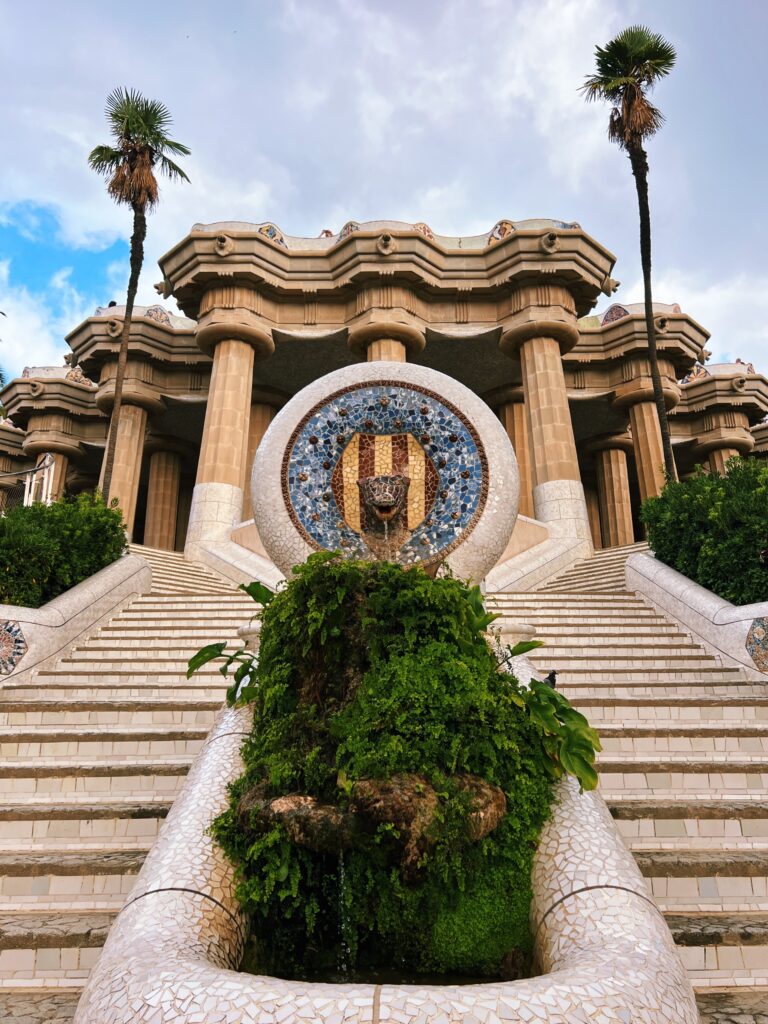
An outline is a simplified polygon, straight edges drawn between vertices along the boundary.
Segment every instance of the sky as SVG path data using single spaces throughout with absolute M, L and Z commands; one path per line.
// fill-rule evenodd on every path
M 544 217 L 575 221 L 617 256 L 618 302 L 642 301 L 636 199 L 628 158 L 606 139 L 607 107 L 585 103 L 577 90 L 594 65 L 594 49 L 628 24 L 644 23 L 676 45 L 678 65 L 653 94 L 667 121 L 649 147 L 655 299 L 678 304 L 711 332 L 712 361 L 748 360 L 768 373 L 768 272 L 764 254 L 767 217 L 764 57 L 768 14 L 765 0 L 400 0 L 165 0 L 134 0 L 129 8 L 83 0 L 0 0 L 0 311 L 0 366 L 10 378 L 29 365 L 61 365 L 69 331 L 101 304 L 125 301 L 131 211 L 116 207 L 86 161 L 92 146 L 109 141 L 103 103 L 114 86 L 128 86 L 166 103 L 174 118 L 172 135 L 193 151 L 183 162 L 191 183 L 163 185 L 159 209 L 151 215 L 138 302 L 156 302 L 157 259 L 196 223 L 220 220 L 272 221 L 289 235 L 317 236 L 325 227 L 337 232 L 348 219 L 426 221 L 439 235 L 488 232 L 498 220 Z

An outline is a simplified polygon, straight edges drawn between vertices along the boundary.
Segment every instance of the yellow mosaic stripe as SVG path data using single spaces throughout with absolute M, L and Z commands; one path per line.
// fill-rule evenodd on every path
M 360 436 L 356 433 L 347 446 L 342 457 L 342 474 L 344 513 L 344 517 L 351 528 L 357 532 L 361 530 L 360 511 L 360 494 L 358 485 Z
M 410 481 L 408 496 L 407 525 L 410 530 L 415 529 L 424 518 L 426 501 L 425 490 L 426 471 L 425 464 L 425 451 L 412 435 L 408 434 L 408 474 Z
M 374 452 L 374 476 L 392 475 L 392 440 L 390 435 L 380 435 L 375 437 Z

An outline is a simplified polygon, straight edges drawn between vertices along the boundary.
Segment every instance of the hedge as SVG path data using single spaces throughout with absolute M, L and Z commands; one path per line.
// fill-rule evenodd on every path
M 650 546 L 657 558 L 722 598 L 738 605 L 768 600 L 768 463 L 755 459 L 734 458 L 728 462 L 725 477 L 698 469 L 694 476 L 684 481 L 667 483 L 660 496 L 647 499 L 641 510 L 641 518 L 646 527 Z
M 100 496 L 84 493 L 49 505 L 37 504 L 16 507 L 0 516 L 0 603 L 37 608 L 116 560 L 126 549 L 126 540 L 121 513 L 118 508 L 108 508 Z

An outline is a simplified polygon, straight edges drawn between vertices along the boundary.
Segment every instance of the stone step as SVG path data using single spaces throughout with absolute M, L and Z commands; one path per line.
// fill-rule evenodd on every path
M 88 850 L 47 850 L 44 843 L 32 850 L 0 851 L 0 898 L 5 902 L 11 899 L 18 905 L 33 903 L 35 898 L 64 897 L 80 898 L 84 905 L 88 897 L 113 898 L 127 895 L 146 856 L 148 844 L 127 849 L 112 849 L 108 847 Z
M 186 774 L 192 761 L 192 757 L 185 755 L 167 755 L 162 757 L 145 756 L 81 758 L 77 756 L 68 756 L 37 758 L 31 762 L 26 758 L 3 758 L 0 762 L 0 779 L 82 777 L 105 777 L 148 774 L 159 776 Z
M 711 992 L 697 984 L 697 1002 L 702 1024 L 768 1024 L 768 980 L 764 980 L 763 986 L 758 986 L 754 983 L 741 985 L 721 986 L 719 990 Z
M 690 737 L 668 736 L 649 736 L 637 737 L 630 735 L 619 737 L 606 736 L 605 732 L 600 732 L 604 754 L 623 753 L 644 756 L 686 754 L 691 757 L 702 757 L 706 755 L 730 753 L 738 755 L 740 751 L 746 753 L 762 753 L 768 757 L 768 734 L 751 738 L 742 735 L 722 736 L 715 735 Z
M 579 707 L 587 717 L 592 717 L 591 708 L 597 708 L 604 720 L 609 718 L 613 709 L 615 719 L 622 720 L 647 718 L 649 708 L 662 708 L 666 718 L 675 712 L 682 713 L 689 718 L 696 714 L 697 710 L 706 711 L 706 720 L 713 721 L 721 718 L 739 721 L 745 716 L 744 708 L 751 708 L 750 715 L 764 719 L 768 716 L 768 696 L 741 696 L 737 693 L 726 696 L 705 694 L 692 695 L 672 694 L 659 692 L 649 696 L 619 696 L 574 694 L 568 698 L 574 707 Z
M 728 770 L 719 772 L 716 767 L 709 771 L 677 770 L 664 771 L 661 767 L 645 770 L 637 766 L 624 771 L 611 771 L 599 765 L 602 791 L 606 799 L 621 791 L 639 792 L 644 790 L 658 794 L 686 793 L 705 794 L 712 791 L 738 796 L 750 793 L 758 793 L 764 798 L 768 792 L 768 772 Z
M 86 758 L 101 756 L 129 757 L 133 754 L 147 756 L 179 755 L 193 757 L 202 746 L 207 730 L 203 730 L 203 738 L 196 739 L 184 738 L 170 739 L 161 735 L 152 737 L 143 737 L 139 735 L 133 738 L 117 741 L 107 735 L 99 739 L 68 739 L 64 737 L 46 741 L 32 741 L 0 740 L 0 757 L 24 759 L 42 757 L 75 756 Z
M 110 795 L 139 800 L 146 794 L 160 794 L 171 797 L 177 793 L 183 783 L 184 771 L 171 772 L 166 765 L 163 770 L 156 772 L 149 770 L 148 765 L 133 765 L 133 773 L 117 771 L 107 774 L 100 774 L 93 772 L 58 774 L 15 776 L 0 778 L 0 799 L 4 802 L 16 802 L 25 795 L 52 796 L 56 797 L 83 794 L 95 801 L 102 795 Z
M 0 950 L 27 948 L 42 949 L 71 948 L 97 948 L 102 946 L 115 916 L 115 912 L 107 913 L 57 912 L 41 912 L 25 909 L 17 913 L 0 913 Z
M 604 700 L 606 708 L 610 700 L 620 698 L 641 699 L 663 695 L 663 699 L 669 702 L 680 700 L 697 702 L 702 698 L 717 697 L 724 701 L 737 698 L 760 700 L 763 696 L 752 683 L 736 680 L 730 682 L 706 681 L 699 682 L 698 678 L 666 680 L 657 678 L 653 679 L 635 680 L 617 675 L 605 674 L 606 678 L 590 679 L 585 676 L 575 678 L 571 674 L 557 672 L 557 690 L 571 701 L 587 696 L 596 702 Z M 547 665 L 538 670 L 540 675 L 546 670 Z
M 105 654 L 114 656 L 121 652 L 125 658 L 128 652 L 139 651 L 154 652 L 182 658 L 204 646 L 204 640 L 210 641 L 211 633 L 209 628 L 199 630 L 201 637 L 177 636 L 156 635 L 152 637 L 138 637 L 131 631 L 125 631 L 125 636 L 121 638 L 111 635 L 107 637 L 101 636 L 95 637 L 72 649 L 71 660 L 87 657 L 92 658 Z M 217 634 L 216 640 L 226 640 L 235 646 L 240 646 L 240 641 L 235 631 L 230 634 Z

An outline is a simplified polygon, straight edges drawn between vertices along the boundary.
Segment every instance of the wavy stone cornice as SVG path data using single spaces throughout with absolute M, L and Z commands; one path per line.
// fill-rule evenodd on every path
M 759 374 L 735 373 L 731 375 L 708 376 L 695 379 L 681 386 L 681 400 L 675 415 L 698 414 L 714 409 L 739 411 L 747 416 L 750 424 L 758 424 L 768 413 L 768 379 Z
M 565 364 L 577 362 L 583 363 L 608 362 L 619 360 L 636 353 L 647 354 L 648 344 L 644 317 L 638 313 L 614 321 L 602 327 L 594 328 L 581 325 L 579 342 L 564 359 Z M 659 355 L 666 357 L 681 375 L 693 366 L 710 335 L 696 320 L 684 313 L 670 314 L 665 313 L 656 317 L 656 338 Z
M 93 418 L 100 419 L 102 415 L 96 407 L 96 389 L 89 385 L 67 380 L 63 378 L 15 378 L 2 390 L 2 405 L 7 416 L 13 417 L 15 426 L 25 429 L 30 417 L 42 412 L 47 413 L 60 412 L 76 418 Z
M 144 359 L 153 362 L 188 366 L 197 363 L 208 367 L 211 360 L 199 350 L 195 340 L 195 324 L 182 328 L 167 324 L 162 324 L 149 317 L 138 315 L 131 320 L 130 349 L 132 358 Z M 74 353 L 77 364 L 81 366 L 86 374 L 97 378 L 104 363 L 116 360 L 119 349 L 123 318 L 121 312 L 109 317 L 102 315 L 90 317 L 77 326 L 65 338 Z
M 159 260 L 164 279 L 164 294 L 173 294 L 186 315 L 196 317 L 203 292 L 221 278 L 283 296 L 308 296 L 312 299 L 352 289 L 366 280 L 381 278 L 439 292 L 477 292 L 487 295 L 514 283 L 557 280 L 573 293 L 580 315 L 591 309 L 613 266 L 614 256 L 580 228 L 517 228 L 494 244 L 447 248 L 413 228 L 359 227 L 331 246 L 312 249 L 287 248 L 269 239 L 255 226 L 228 224 L 224 227 L 195 225 L 192 232 Z

